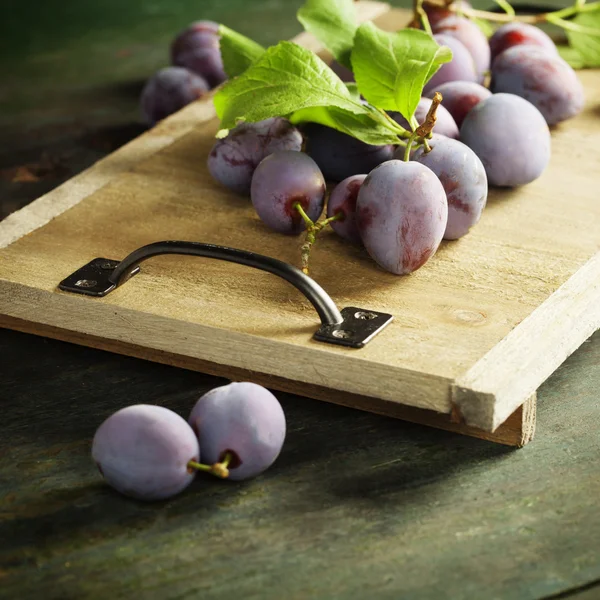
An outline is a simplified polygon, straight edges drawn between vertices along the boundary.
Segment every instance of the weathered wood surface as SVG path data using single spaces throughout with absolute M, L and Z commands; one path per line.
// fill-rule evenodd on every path
M 600 251 L 572 277 L 468 371 L 458 379 L 453 387 L 453 400 L 468 422 L 488 423 L 486 429 L 495 430 L 519 405 L 519 398 L 535 393 L 540 381 L 546 380 L 557 366 L 578 347 L 581 339 L 586 339 L 593 334 L 600 325 Z M 595 224 L 600 239 L 600 218 Z M 537 358 L 541 353 L 547 359 L 542 361 Z
M 283 598 L 352 600 L 409 598 L 413 600 L 465 599 L 524 600 L 554 597 L 598 598 L 600 587 L 600 534 L 599 499 L 600 419 L 600 333 L 584 344 L 539 391 L 539 425 L 546 433 L 519 451 L 469 438 L 285 394 L 278 394 L 287 415 L 289 431 L 282 456 L 265 476 L 241 485 L 202 478 L 185 493 L 167 502 L 149 505 L 127 500 L 105 487 L 90 459 L 90 443 L 95 429 L 109 413 L 132 402 L 160 403 L 185 415 L 199 394 L 225 381 L 204 375 L 4 330 L 0 332 L 1 373 L 0 384 L 0 597 L 4 600 L 78 600 L 114 598 L 229 600 L 233 598 L 276 600 Z

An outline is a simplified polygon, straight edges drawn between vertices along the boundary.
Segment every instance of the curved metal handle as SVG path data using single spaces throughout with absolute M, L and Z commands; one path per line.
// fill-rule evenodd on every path
M 142 247 L 132 252 L 121 261 L 99 258 L 95 259 L 76 271 L 60 283 L 58 288 L 63 291 L 99 297 L 105 296 L 140 271 L 139 264 L 152 257 L 166 254 L 187 255 L 218 259 L 248 266 L 269 272 L 282 278 L 296 287 L 311 303 L 317 312 L 321 321 L 321 326 L 314 336 L 315 340 L 357 348 L 362 347 L 389 323 L 393 318 L 390 314 L 353 307 L 346 307 L 340 312 L 334 302 L 322 287 L 296 267 L 276 259 L 244 250 L 197 242 L 179 241 L 160 241 Z
M 134 251 L 121 261 L 109 277 L 109 281 L 117 287 L 132 275 L 140 263 L 152 257 L 166 254 L 189 255 L 222 260 L 253 267 L 276 275 L 286 280 L 299 290 L 311 303 L 317 312 L 323 325 L 333 325 L 341 323 L 344 319 L 333 301 L 323 288 L 299 269 L 285 262 L 266 256 L 248 251 L 210 244 L 184 241 L 161 241 L 144 246 Z

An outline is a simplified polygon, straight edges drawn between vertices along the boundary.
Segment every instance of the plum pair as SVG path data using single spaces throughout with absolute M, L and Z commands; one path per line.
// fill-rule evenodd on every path
M 257 476 L 271 466 L 280 453 L 286 434 L 286 424 L 284 412 L 276 397 L 268 390 L 256 384 L 241 381 L 213 389 L 198 400 L 187 421 L 173 411 L 161 406 L 140 404 L 121 409 L 104 421 L 95 433 L 92 448 L 92 456 L 99 470 L 109 485 L 125 495 L 142 500 L 161 500 L 179 493 L 193 481 L 197 470 L 209 471 L 220 477 L 235 480 L 243 480 Z

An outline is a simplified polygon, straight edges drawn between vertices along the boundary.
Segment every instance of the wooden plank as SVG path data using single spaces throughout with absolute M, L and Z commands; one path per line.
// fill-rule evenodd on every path
M 76 338 L 94 336 L 122 342 L 131 342 L 148 348 L 253 372 L 281 376 L 306 384 L 317 383 L 335 390 L 367 396 L 375 389 L 379 398 L 421 408 L 449 413 L 450 380 L 436 375 L 426 375 L 368 360 L 370 346 L 359 352 L 310 341 L 310 337 L 319 324 L 312 310 L 274 312 L 270 299 L 263 300 L 263 305 L 249 306 L 248 271 L 242 268 L 227 284 L 244 292 L 247 308 L 238 317 L 238 325 L 254 311 L 269 315 L 269 323 L 256 333 L 254 322 L 249 327 L 225 332 L 218 324 L 220 306 L 227 306 L 211 291 L 215 303 L 213 307 L 200 306 L 192 312 L 189 306 L 180 303 L 181 312 L 164 316 L 156 315 L 151 309 L 152 304 L 166 308 L 164 296 L 155 294 L 153 287 L 160 284 L 160 278 L 146 281 L 149 286 L 144 293 L 149 302 L 147 311 L 132 310 L 110 302 L 112 295 L 103 300 L 62 293 L 54 293 L 52 277 L 40 271 L 38 265 L 32 264 L 28 276 L 46 289 L 7 282 L 0 287 L 0 314 L 44 325 L 52 325 L 69 332 Z M 185 274 L 180 271 L 170 304 L 172 308 L 185 298 L 193 298 L 194 290 L 184 291 Z M 141 288 L 133 285 L 120 288 L 119 295 L 126 293 L 137 307 Z M 276 281 L 281 287 L 280 295 L 272 294 L 281 303 L 297 302 L 297 293 L 287 297 L 287 286 Z M 431 397 L 442 399 L 442 411 L 428 405 Z M 208 309 L 216 322 L 214 326 L 206 322 Z M 309 339 L 299 348 L 289 341 Z M 263 286 L 273 279 L 265 276 L 260 282 Z M 140 274 L 134 281 L 139 284 L 143 279 Z M 390 367 L 395 375 L 390 378 Z
M 112 412 L 137 401 L 165 405 L 185 417 L 198 396 L 225 380 L 3 330 L 0 335 L 3 376 L 0 380 L 1 413 L 0 436 L 0 599 L 37 600 L 42 589 L 48 600 L 115 598 L 228 600 L 234 597 L 265 600 L 320 598 L 351 600 L 408 598 L 414 600 L 511 598 L 538 600 L 574 590 L 600 578 L 598 499 L 600 492 L 598 472 L 600 405 L 597 401 L 600 378 L 600 334 L 579 348 L 540 390 L 539 422 L 544 434 L 520 451 L 284 393 L 277 393 L 287 415 L 288 435 L 280 458 L 262 477 L 242 483 L 216 481 L 204 476 L 177 498 L 151 505 L 130 501 L 110 491 L 102 482 L 90 458 L 90 443 L 96 427 Z M 568 397 L 569 411 L 560 405 Z
M 357 352 L 311 341 L 317 322 L 312 307 L 285 284 L 261 272 L 249 278 L 247 269 L 219 263 L 162 257 L 144 265 L 143 273 L 102 301 L 57 293 L 56 283 L 95 256 L 119 259 L 142 244 L 168 238 L 219 243 L 271 255 L 292 263 L 298 262 L 300 242 L 266 231 L 247 202 L 223 189 L 210 179 L 203 158 L 209 153 L 217 127 L 210 104 L 199 102 L 173 117 L 117 155 L 101 164 L 97 180 L 92 170 L 82 176 L 89 190 L 68 189 L 0 225 L 0 313 L 11 319 L 21 319 L 71 332 L 74 340 L 86 336 L 106 337 L 109 343 L 126 343 L 259 374 L 330 388 L 333 393 L 346 393 L 440 413 L 452 414 L 452 386 L 538 309 L 543 316 L 557 313 L 543 304 L 597 253 L 600 209 L 590 177 L 596 167 L 593 153 L 582 153 L 582 139 L 591 147 L 600 136 L 600 127 L 591 102 L 582 116 L 555 130 L 552 165 L 540 180 L 516 191 L 493 190 L 481 224 L 462 241 L 443 244 L 435 258 L 416 274 L 401 278 L 379 271 L 362 250 L 346 245 L 330 232 L 320 240 L 313 257 L 312 273 L 337 303 L 394 312 L 396 319 L 372 344 Z M 521 385 L 509 386 L 510 368 L 491 397 L 492 413 L 477 409 L 481 402 L 476 390 L 457 393 L 457 407 L 467 424 L 491 431 L 528 399 L 549 371 L 595 327 L 593 312 L 587 326 L 558 330 L 568 337 L 562 352 L 548 358 L 544 344 L 531 346 L 530 377 Z M 392 30 L 407 21 L 406 12 L 392 11 L 377 22 Z M 599 86 L 598 71 L 581 72 L 590 99 Z M 593 306 L 598 287 L 589 284 L 585 301 Z M 565 212 L 563 199 L 574 189 L 578 190 Z M 558 309 L 568 310 L 574 300 L 569 297 Z M 485 362 L 479 371 L 485 382 Z
M 553 373 L 560 364 L 600 327 L 600 253 L 598 253 L 546 301 L 513 330 L 465 374 L 458 378 L 453 388 L 453 400 L 468 423 L 493 432 L 516 408 L 520 398 L 535 391 L 543 381 Z
M 196 102 L 189 105 L 182 111 L 176 113 L 153 128 L 96 163 L 84 171 L 18 211 L 14 212 L 0 222 L 0 249 L 4 248 L 22 237 L 43 226 L 76 205 L 113 180 L 117 176 L 130 170 L 134 165 L 155 154 L 201 123 L 215 117 L 214 107 L 211 102 Z
M 0 315 L 0 326 L 22 332 L 59 340 L 159 363 L 226 378 L 233 381 L 252 381 L 271 389 L 291 393 L 299 394 L 309 398 L 322 400 L 355 409 L 359 409 L 474 437 L 510 446 L 522 447 L 533 439 L 535 429 L 536 399 L 535 394 L 524 404 L 518 408 L 492 433 L 467 425 L 454 415 L 433 412 L 375 398 L 333 390 L 327 387 L 304 383 L 276 376 L 192 358 L 183 354 L 179 355 L 130 343 L 87 334 L 79 334 L 55 327 Z

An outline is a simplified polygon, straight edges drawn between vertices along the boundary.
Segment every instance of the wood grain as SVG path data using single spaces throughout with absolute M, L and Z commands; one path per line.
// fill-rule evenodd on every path
M 529 393 L 534 393 L 540 382 L 545 380 L 580 344 L 580 340 L 589 338 L 600 326 L 600 253 L 598 253 L 546 301 L 513 330 L 465 374 L 458 379 L 453 387 L 453 400 L 468 422 L 476 422 L 486 429 L 494 431 L 518 405 L 518 399 Z M 546 358 L 542 361 L 535 360 L 540 353 Z
M 551 168 L 535 183 L 514 191 L 492 190 L 482 222 L 459 242 L 445 243 L 428 265 L 411 276 L 399 277 L 380 271 L 362 250 L 346 245 L 330 231 L 316 244 L 311 273 L 341 307 L 349 305 L 394 313 L 395 321 L 365 349 L 354 351 L 311 341 L 318 322 L 312 307 L 289 286 L 269 275 L 214 261 L 161 257 L 144 264 L 142 273 L 101 301 L 57 292 L 56 283 L 96 256 L 119 259 L 139 246 L 165 238 L 218 243 L 274 256 L 290 263 L 298 263 L 300 241 L 266 231 L 246 199 L 235 196 L 211 180 L 204 163 L 218 127 L 209 104 L 200 102 L 187 108 L 124 149 L 123 160 L 117 154 L 100 164 L 101 176 L 94 180 L 92 168 L 87 174 L 91 186 L 78 194 L 68 188 L 0 225 L 0 311 L 9 321 L 18 319 L 59 329 L 81 342 L 101 337 L 110 345 L 130 344 L 177 357 L 224 366 L 264 377 L 274 377 L 331 390 L 331 395 L 342 393 L 445 414 L 453 412 L 453 394 L 465 424 L 491 432 L 528 400 L 547 376 L 598 327 L 598 286 L 576 273 L 587 264 L 593 271 L 600 242 L 600 208 L 594 183 L 596 156 L 582 149 L 595 146 L 600 138 L 596 90 L 600 89 L 600 73 L 591 70 L 580 73 L 589 98 L 584 114 L 554 130 Z M 394 29 L 407 22 L 407 13 L 393 10 L 376 20 L 383 28 Z M 526 356 L 527 377 L 515 382 L 515 356 Z M 549 326 L 548 319 L 580 318 L 584 314 L 584 324 Z M 362 408 L 371 410 L 376 404 L 366 400 Z M 522 428 L 518 439 L 529 439 Z M 492 359 L 499 368 L 488 369 Z
M 20 210 L 10 215 L 0 223 L 0 249 L 4 248 L 20 238 L 43 226 L 76 205 L 111 181 L 118 175 L 126 172 L 139 162 L 151 156 L 161 149 L 166 147 L 199 124 L 216 116 L 211 102 L 197 102 L 188 106 L 185 111 L 178 112 L 155 127 L 96 163 L 89 168 Z

